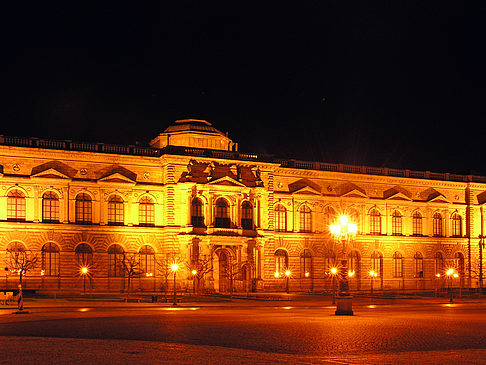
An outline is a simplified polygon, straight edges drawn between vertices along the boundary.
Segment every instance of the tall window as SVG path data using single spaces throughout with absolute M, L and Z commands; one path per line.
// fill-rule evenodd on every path
M 372 209 L 370 213 L 370 233 L 373 234 L 377 235 L 381 234 L 381 216 L 380 212 L 376 209 Z
M 92 202 L 91 197 L 85 193 L 81 193 L 76 196 L 75 205 L 75 219 L 76 223 L 83 224 L 92 224 Z
M 245 200 L 242 204 L 242 212 L 241 225 L 243 229 L 248 230 L 253 230 L 253 207 L 251 203 Z
M 287 213 L 285 207 L 280 204 L 277 204 L 275 208 L 275 230 L 278 231 L 282 232 L 287 230 Z
M 416 236 L 420 236 L 423 234 L 422 221 L 422 216 L 420 212 L 416 211 L 413 215 L 413 235 Z
M 60 273 L 60 252 L 58 246 L 55 244 L 50 242 L 45 244 L 42 248 L 42 269 L 45 276 L 58 276 Z
M 203 205 L 202 201 L 198 198 L 194 198 L 191 203 L 191 224 L 195 227 L 204 227 L 204 222 Z
M 392 215 L 392 235 L 402 235 L 402 216 L 400 212 L 396 210 L 395 210 Z
M 334 224 L 336 220 L 336 213 L 334 209 L 332 207 L 328 206 L 324 209 L 324 230 L 329 232 L 331 224 Z
M 306 249 L 304 249 L 300 254 L 300 277 L 303 278 L 309 278 L 311 277 L 312 269 L 312 256 L 310 250 Z
M 155 275 L 155 252 L 153 248 L 148 245 L 144 245 L 140 248 L 139 252 L 140 262 L 140 269 L 146 274 L 150 274 L 145 276 L 147 276 L 147 277 Z
M 443 256 L 441 252 L 437 252 L 435 255 L 434 259 L 435 263 L 435 273 L 438 274 L 443 275 L 444 273 L 444 260 Z
M 123 261 L 124 251 L 123 247 L 118 244 L 112 244 L 108 249 L 108 277 L 124 277 Z
M 326 250 L 324 256 L 324 262 L 325 266 L 324 268 L 326 272 L 331 272 L 329 271 L 333 268 L 337 268 L 338 264 L 336 256 L 336 254 L 333 250 L 329 249 L 330 250 Z
M 59 201 L 58 197 L 55 193 L 51 192 L 45 192 L 42 197 L 42 222 L 59 222 Z
M 111 196 L 108 202 L 108 224 L 111 225 L 123 225 L 124 223 L 124 205 L 123 201 L 121 197 L 117 195 L 112 195 L 114 196 Z
M 377 275 L 381 277 L 383 274 L 383 257 L 380 252 L 374 251 L 371 256 L 371 268 L 375 273 L 376 271 Z
M 303 205 L 300 209 L 300 232 L 311 232 L 312 230 L 312 214 L 311 210 L 307 205 Z
M 456 252 L 454 256 L 454 266 L 460 277 L 463 278 L 465 270 L 464 269 L 464 255 L 460 252 Z
M 461 237 L 462 235 L 462 219 L 460 215 L 456 213 L 455 212 L 452 216 L 452 236 L 455 237 Z
M 26 201 L 24 193 L 19 190 L 15 189 L 10 191 L 7 195 L 7 220 L 12 221 L 25 221 L 26 217 Z
M 277 249 L 279 250 L 276 250 L 274 255 L 275 257 L 275 272 L 279 273 L 280 274 L 284 273 L 285 269 L 286 271 L 288 267 L 288 255 L 286 251 L 282 249 Z
M 438 237 L 442 237 L 443 235 L 443 226 L 442 217 L 440 213 L 435 213 L 433 216 L 433 236 Z
M 348 267 L 350 271 L 355 273 L 355 275 L 359 275 L 360 273 L 360 256 L 358 252 L 356 251 L 351 251 L 348 256 Z
M 415 278 L 422 278 L 424 277 L 423 270 L 423 256 L 421 252 L 416 252 L 414 256 L 414 274 Z
M 139 225 L 144 226 L 154 226 L 155 224 L 155 207 L 154 203 L 152 199 L 146 196 L 145 196 L 140 199 L 139 204 Z
M 226 200 L 222 198 L 221 198 L 216 201 L 215 227 L 220 228 L 230 228 L 231 224 L 229 210 L 229 206 Z
M 401 253 L 397 252 L 396 251 L 393 255 L 394 275 L 395 278 L 402 278 L 403 276 L 403 257 Z
M 76 263 L 78 267 L 88 267 L 92 265 L 93 263 L 93 252 L 92 247 L 85 243 L 80 243 L 82 244 L 77 245 L 75 249 L 75 251 Z

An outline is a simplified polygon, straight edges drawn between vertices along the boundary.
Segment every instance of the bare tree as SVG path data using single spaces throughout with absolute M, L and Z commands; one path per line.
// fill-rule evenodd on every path
M 200 256 L 187 265 L 192 274 L 192 272 L 195 271 L 194 278 L 197 284 L 196 287 L 196 295 L 199 295 L 200 286 L 200 282 L 205 276 L 208 273 L 212 270 L 212 266 L 211 257 L 204 255 Z
M 230 282 L 230 298 L 233 294 L 234 288 L 234 281 L 237 280 L 244 270 L 244 266 L 252 263 L 249 261 L 240 262 L 232 260 L 229 260 L 225 266 L 224 264 L 223 271 L 224 269 L 223 274 Z
M 155 261 L 157 270 L 164 279 L 164 283 L 163 287 L 164 291 L 164 300 L 167 301 L 168 281 L 169 276 L 174 273 L 171 268 L 173 264 L 178 264 L 183 261 L 177 256 L 173 254 L 171 255 L 167 254 L 165 258 L 160 258 Z
M 129 297 L 131 289 L 131 279 L 141 276 L 144 272 L 140 264 L 139 255 L 136 253 L 123 253 L 123 257 L 121 263 L 124 271 L 127 277 L 128 284 L 127 293 L 127 298 Z
M 7 248 L 6 263 L 7 268 L 11 271 L 19 273 L 19 284 L 22 285 L 23 277 L 29 271 L 35 268 L 39 259 L 39 255 L 26 250 L 23 246 L 16 246 L 11 248 Z

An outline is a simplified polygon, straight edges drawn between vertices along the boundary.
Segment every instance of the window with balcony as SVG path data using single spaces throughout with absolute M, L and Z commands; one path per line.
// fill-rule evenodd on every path
M 192 226 L 197 227 L 205 227 L 204 221 L 203 206 L 202 200 L 198 198 L 194 198 L 191 203 L 191 222 Z
M 242 212 L 241 225 L 244 230 L 252 230 L 254 229 L 253 224 L 253 207 L 251 203 L 245 200 L 242 204 Z
M 231 226 L 229 207 L 229 205 L 225 199 L 221 198 L 219 198 L 216 202 L 215 226 L 215 227 L 220 228 L 230 228 Z

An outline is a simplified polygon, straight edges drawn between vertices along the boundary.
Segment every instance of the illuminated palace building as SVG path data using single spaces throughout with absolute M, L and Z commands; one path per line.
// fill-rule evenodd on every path
M 291 292 L 326 292 L 331 288 L 333 267 L 339 267 L 343 254 L 347 259 L 350 290 L 369 291 L 373 279 L 375 290 L 430 290 L 447 287 L 451 281 L 455 287 L 474 288 L 481 286 L 486 178 L 482 177 L 280 159 L 271 156 L 240 153 L 237 144 L 205 120 L 178 120 L 144 147 L 0 136 L 0 261 L 6 265 L 0 277 L 0 287 L 15 288 L 19 281 L 18 257 L 39 258 L 32 269 L 22 272 L 24 289 L 71 292 L 82 291 L 98 292 L 127 290 L 127 261 L 131 261 L 134 271 L 131 283 L 133 290 L 158 291 L 173 283 L 171 264 L 177 261 L 176 285 L 178 290 L 192 290 L 195 270 L 206 270 L 198 281 L 201 291 L 211 292 L 284 291 L 287 284 Z M 357 226 L 356 233 L 343 239 L 331 233 L 330 228 L 343 214 Z M 445 274 L 452 267 L 457 276 L 448 278 Z M 376 273 L 371 280 L 370 270 Z

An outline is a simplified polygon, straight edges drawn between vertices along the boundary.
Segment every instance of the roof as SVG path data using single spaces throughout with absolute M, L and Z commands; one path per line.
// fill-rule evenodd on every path
M 214 134 L 218 134 L 224 136 L 222 132 L 213 127 L 211 123 L 204 120 L 192 119 L 186 119 L 182 120 L 177 120 L 174 125 L 169 126 L 163 133 L 183 132 L 192 131 L 196 131 Z

